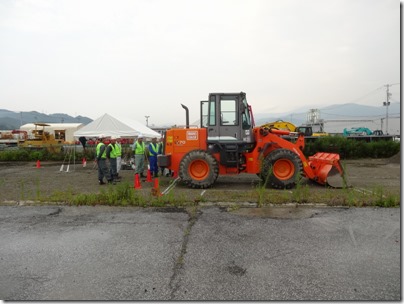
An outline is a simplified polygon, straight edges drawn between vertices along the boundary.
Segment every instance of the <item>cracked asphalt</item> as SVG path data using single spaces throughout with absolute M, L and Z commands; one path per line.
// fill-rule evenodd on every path
M 192 209 L 150 209 L 100 206 L 90 207 L 54 206 L 0 206 L 0 298 L 4 300 L 26 301 L 31 300 L 207 300 L 332 300 L 401 301 L 401 272 L 400 253 L 401 245 L 399 208 L 347 208 L 284 206 L 280 207 L 227 209 L 215 206 Z

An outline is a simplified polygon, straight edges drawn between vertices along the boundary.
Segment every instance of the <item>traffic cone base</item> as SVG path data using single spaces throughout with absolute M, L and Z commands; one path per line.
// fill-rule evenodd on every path
M 147 177 L 146 181 L 148 182 L 152 182 L 151 172 L 149 168 L 147 172 Z
M 134 188 L 137 189 L 141 189 L 140 178 L 139 179 L 139 174 L 135 174 Z
M 151 192 L 152 192 L 152 195 L 157 196 L 162 196 L 161 191 L 160 193 L 159 182 L 158 178 L 155 178 L 154 181 L 154 185 Z

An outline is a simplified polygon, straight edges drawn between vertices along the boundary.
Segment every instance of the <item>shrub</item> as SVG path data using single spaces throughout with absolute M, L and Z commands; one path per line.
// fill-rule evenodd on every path
M 318 152 L 322 152 L 337 153 L 341 155 L 341 159 L 375 158 L 388 158 L 400 152 L 400 143 L 389 140 L 383 140 L 367 142 L 364 140 L 356 140 L 339 136 L 329 136 L 325 137 L 322 137 L 310 142 L 306 142 L 304 153 L 306 156 L 313 155 Z

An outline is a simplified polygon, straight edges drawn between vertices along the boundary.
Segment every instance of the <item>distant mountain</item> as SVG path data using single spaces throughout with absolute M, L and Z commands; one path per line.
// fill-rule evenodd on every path
M 29 123 L 43 122 L 44 123 L 80 123 L 87 124 L 93 120 L 87 117 L 80 116 L 74 117 L 61 113 L 48 114 L 40 113 L 35 111 L 25 112 L 15 112 L 3 109 L 0 109 L 0 130 L 11 130 L 20 128 L 20 126 Z
M 372 119 L 377 120 L 386 117 L 386 107 L 382 106 L 377 107 L 373 106 L 369 106 L 352 103 L 347 103 L 345 104 L 336 104 L 320 108 L 319 107 L 320 118 L 325 121 L 344 120 L 359 120 Z M 296 125 L 301 125 L 307 121 L 307 114 L 312 107 L 303 107 L 293 111 L 275 114 L 267 113 L 254 113 L 256 125 L 260 125 L 269 122 L 280 120 L 289 121 Z M 400 117 L 400 102 L 392 102 L 389 107 L 389 117 Z

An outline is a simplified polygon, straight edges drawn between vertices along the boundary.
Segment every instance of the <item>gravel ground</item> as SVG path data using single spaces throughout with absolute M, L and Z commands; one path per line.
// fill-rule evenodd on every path
M 75 194 L 82 193 L 98 193 L 103 189 L 115 186 L 102 185 L 98 184 L 96 167 L 90 161 L 85 168 L 80 162 L 69 165 L 65 163 L 62 169 L 62 162 L 42 162 L 38 169 L 36 162 L 0 162 L 2 176 L 0 180 L 0 191 L 1 195 L 0 202 L 32 200 L 39 196 L 47 196 L 58 191 L 70 191 Z M 401 159 L 399 154 L 393 157 L 385 159 L 366 159 L 342 161 L 350 184 L 355 188 L 371 190 L 381 186 L 387 192 L 394 194 L 400 194 L 400 183 Z M 259 180 L 258 176 L 247 174 L 242 174 L 234 176 L 220 176 L 210 191 L 237 191 L 250 190 L 253 186 L 258 184 Z M 121 170 L 122 182 L 134 183 L 134 170 Z M 182 192 L 186 195 L 193 193 L 202 193 L 197 189 L 190 189 L 180 184 L 176 186 L 175 192 Z M 143 179 L 141 183 L 142 191 L 150 193 L 153 184 Z M 173 179 L 168 177 L 160 177 L 160 183 L 162 191 Z M 310 187 L 315 191 L 322 191 L 323 187 L 310 183 Z

